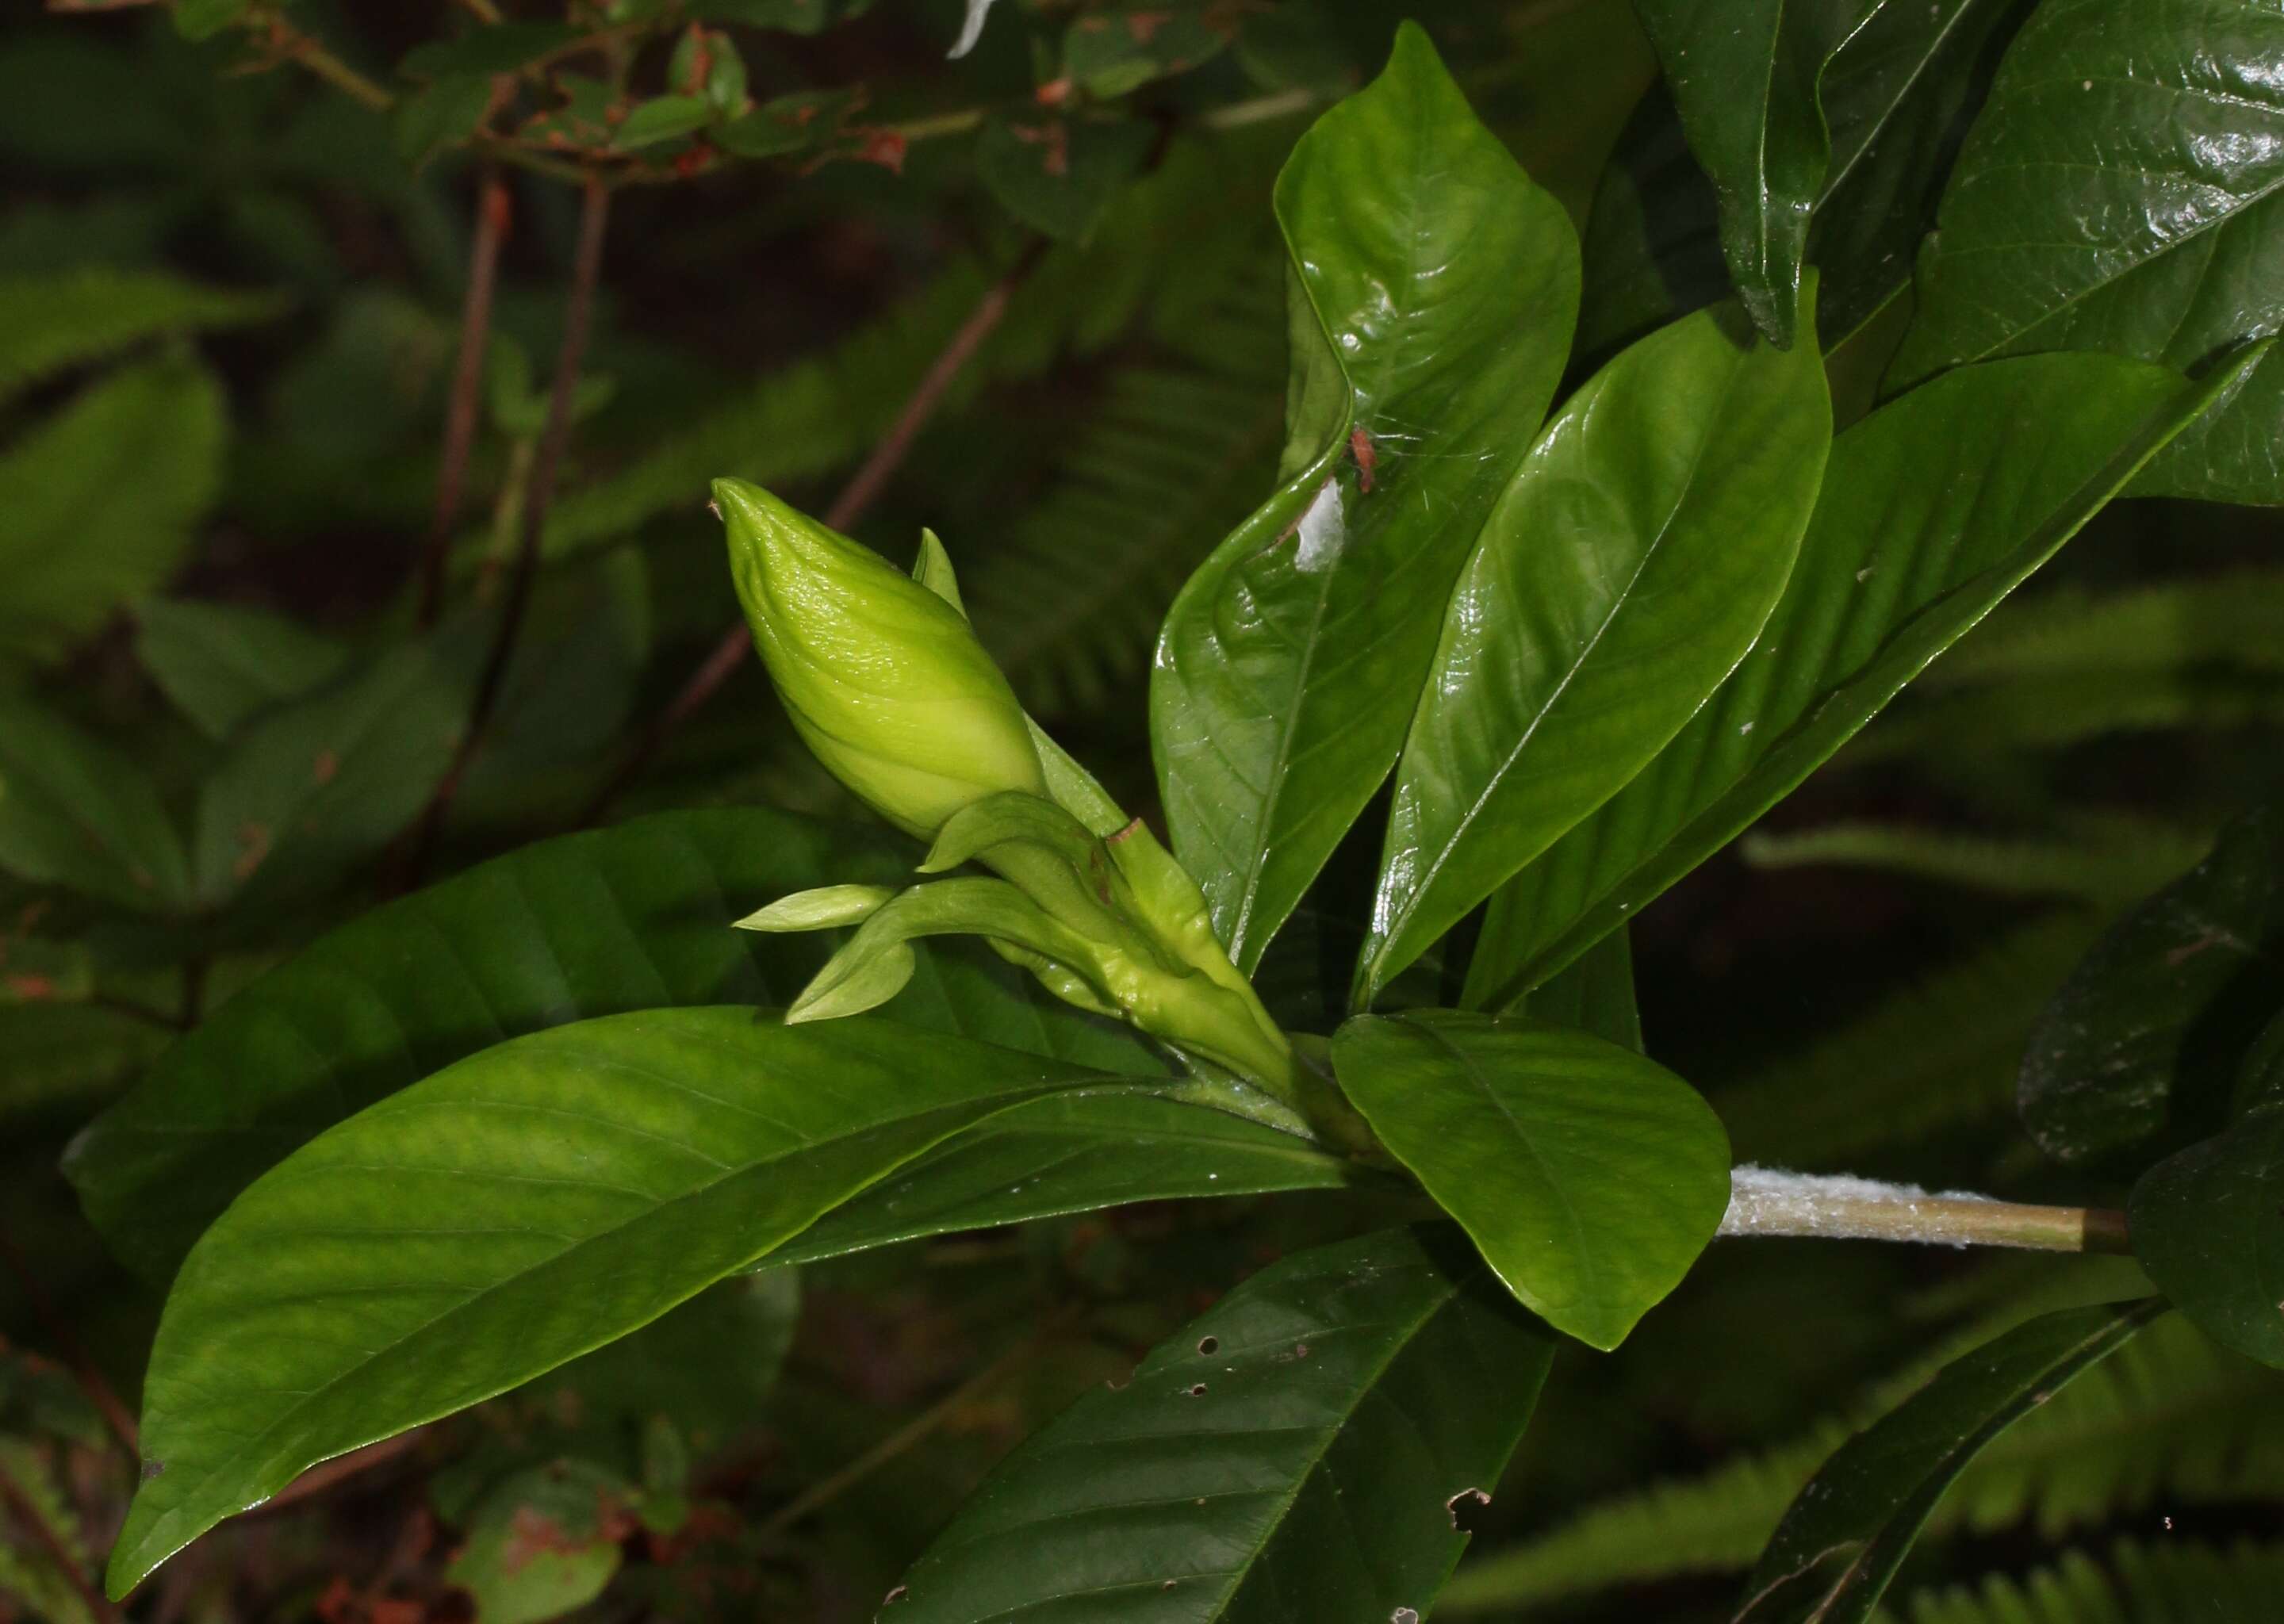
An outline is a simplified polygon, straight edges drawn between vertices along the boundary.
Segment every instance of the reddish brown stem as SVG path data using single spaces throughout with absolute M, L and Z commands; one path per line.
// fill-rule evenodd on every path
M 102 1624 L 118 1624 L 121 1615 L 115 1607 L 96 1589 L 81 1566 L 80 1560 L 4 1466 L 0 1466 L 0 1502 L 21 1523 L 67 1581 L 91 1618 Z
M 484 370 L 499 253 L 510 223 L 510 195 L 496 165 L 487 165 L 479 183 L 466 289 L 464 301 L 455 375 L 447 412 L 432 523 L 422 560 L 418 615 L 420 629 L 433 628 L 442 613 L 450 547 L 462 504 L 466 467 L 474 436 Z
M 548 407 L 524 498 L 520 541 L 497 629 L 487 654 L 467 722 L 452 761 L 430 800 L 416 837 L 405 888 L 418 886 L 442 831 L 444 820 L 495 711 L 538 574 L 545 521 L 572 424 L 573 408 L 599 276 L 610 195 L 609 184 L 598 175 L 591 174 L 586 181 L 566 320 Z
M 874 504 L 957 379 L 1004 317 L 1013 293 L 1035 269 L 1048 245 L 1035 238 L 1006 273 L 987 291 L 921 377 L 893 425 L 825 510 L 823 521 L 834 529 L 848 531 Z M 751 633 L 742 622 L 730 629 L 641 736 L 624 761 L 584 809 L 582 824 L 595 824 L 653 761 L 662 747 L 714 695 L 745 660 L 751 649 Z
M 130 1460 L 139 1460 L 139 1445 L 135 1418 L 90 1358 L 60 1311 L 7 1232 L 0 1230 L 0 1258 L 14 1276 L 34 1316 L 37 1318 L 58 1355 L 69 1366 L 77 1383 L 125 1448 Z

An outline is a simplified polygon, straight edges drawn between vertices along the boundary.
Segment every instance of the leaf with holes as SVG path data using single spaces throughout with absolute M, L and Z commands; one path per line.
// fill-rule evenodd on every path
M 1539 426 L 1567 355 L 1579 291 L 1576 236 L 1559 202 L 1533 184 L 1474 115 L 1420 29 L 1405 25 L 1383 76 L 1323 116 L 1295 148 L 1277 184 L 1277 208 L 1293 263 L 1294 374 L 1282 485 L 1194 574 L 1169 613 L 1150 693 L 1154 745 L 1175 852 L 1206 886 L 1215 927 L 1239 967 L 1248 972 L 1396 761 L 1457 570 Z
M 903 1624 L 979 1624 L 1015 1616 L 1128 1619 L 1158 1624 L 1376 1623 L 1427 1617 L 1466 1540 L 1461 1511 L 1494 1487 L 1530 1416 L 1552 1355 L 1553 1339 L 1512 1302 L 1446 1228 L 1389 1230 L 1300 1253 L 1258 1274 L 1151 1354 L 1122 1388 L 1090 1394 L 1006 1459 L 909 1573 L 889 1615 Z
M 1334 1036 L 1334 1058 L 1341 1086 L 1386 1146 L 1467 1230 L 1506 1286 L 1551 1324 L 1604 1350 L 1618 1346 L 1644 1313 L 1673 1289 L 1713 1236 L 1729 1199 L 1728 1141 L 1710 1107 L 1680 1079 L 1633 1051 L 1585 1033 L 1532 1021 L 1439 1011 L 1352 1019 Z
M 963 1128 L 1021 1101 L 1113 1080 L 1080 1067 L 875 1019 L 787 1028 L 747 1009 L 715 1007 L 605 1016 L 499 1043 L 379 1103 L 306 1144 L 251 1186 L 193 1248 L 170 1292 L 145 1377 L 142 1430 L 145 1476 L 113 1550 L 106 1581 L 115 1597 L 215 1523 L 273 1495 L 309 1465 L 502 1393 L 647 1322 L 790 1239 L 837 1205 Z

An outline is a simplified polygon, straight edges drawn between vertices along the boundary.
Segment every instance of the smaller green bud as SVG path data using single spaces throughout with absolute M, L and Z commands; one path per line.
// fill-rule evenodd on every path
M 727 527 L 732 576 L 765 667 L 804 742 L 834 777 L 894 824 L 913 834 L 931 838 L 951 816 L 983 796 L 1009 790 L 1044 796 L 1047 788 L 1025 716 L 1012 690 L 958 609 L 868 550 L 745 481 L 724 479 L 712 488 Z
M 861 924 L 897 894 L 890 887 L 848 884 L 817 888 L 790 894 L 734 923 L 736 928 L 772 933 L 808 932 Z

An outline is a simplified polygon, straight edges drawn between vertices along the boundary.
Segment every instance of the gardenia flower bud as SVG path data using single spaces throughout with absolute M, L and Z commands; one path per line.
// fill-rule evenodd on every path
M 955 608 L 871 551 L 744 480 L 715 480 L 713 492 L 727 528 L 732 576 L 766 668 L 805 744 L 836 777 L 896 826 L 930 838 L 950 816 L 984 795 L 1011 790 L 1048 793 L 1022 709 L 1002 674 Z

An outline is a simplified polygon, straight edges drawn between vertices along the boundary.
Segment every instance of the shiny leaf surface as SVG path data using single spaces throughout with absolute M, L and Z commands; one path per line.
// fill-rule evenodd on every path
M 1499 893 L 1477 952 L 1497 951 L 1524 967 L 1489 1003 L 1497 1007 L 1543 980 L 1748 827 L 1845 742 L 1924 667 L 2046 560 L 2170 438 L 2229 386 L 2225 377 L 2191 384 L 2163 370 L 2107 356 L 2062 355 L 2009 361 L 1950 375 L 1905 396 L 1837 437 L 1798 565 L 1752 653 L 1666 749 L 1611 801 Z
M 2053 995 L 2029 1035 L 2017 1088 L 2017 1104 L 2025 1125 L 2044 1151 L 2066 1162 L 2100 1162 L 2171 1138 L 2175 1145 L 2219 1128 L 2228 1103 L 2228 1088 L 2255 1039 L 2284 1002 L 2284 806 L 2269 806 L 2248 815 L 2222 833 L 2210 856 L 2115 924 Z
M 883 833 L 761 809 L 675 812 L 534 845 L 381 908 L 331 933 L 235 996 L 200 1028 L 176 1044 L 133 1091 L 98 1119 L 73 1146 L 66 1168 L 89 1214 L 113 1249 L 146 1277 L 164 1280 L 205 1227 L 257 1175 L 326 1128 L 468 1054 L 526 1032 L 635 1008 L 735 1002 L 781 1003 L 793 998 L 837 944 L 833 936 L 771 936 L 729 928 L 750 907 L 823 875 L 896 880 L 919 851 Z M 1028 990 L 1028 980 L 985 957 L 928 953 L 913 983 L 888 1012 L 899 1019 L 1115 1071 L 1162 1070 L 1141 1042 Z
M 1553 1339 L 1511 1302 L 1450 1230 L 1439 1227 L 1386 1232 L 1301 1253 L 1261 1272 L 1151 1354 L 1124 1387 L 1091 1393 L 1007 1458 L 912 1569 L 887 1615 L 904 1624 L 979 1624 L 1013 1618 L 1129 1620 L 1132 1624 L 1366 1624 L 1426 1616 L 1465 1542 L 1453 1506 L 1491 1490 L 1529 1420 L 1552 1355 Z
M 2012 44 L 1955 168 L 1917 269 L 1918 314 L 1890 377 L 1904 385 L 1960 363 L 2032 351 L 2092 348 L 2191 368 L 2284 322 L 2284 282 L 2272 249 L 2284 206 L 2284 14 L 2262 0 L 2054 0 L 2039 7 Z M 2151 464 L 2139 490 L 2240 502 L 2284 502 L 2284 366 L 2269 362 L 2227 409 L 2188 433 Z
M 1831 434 L 1824 371 L 1811 342 L 1787 352 L 1733 335 L 1718 311 L 1694 315 L 1631 346 L 1560 409 L 1491 516 L 1456 589 L 1399 767 L 1372 928 L 1357 972 L 1357 1005 L 1649 762 L 1744 657 L 1783 591 L 1815 502 Z
M 1301 1138 L 1220 1112 L 1152 1096 L 1052 1097 L 1013 1108 L 953 1140 L 832 1212 L 764 1261 L 764 1267 L 810 1261 L 938 1234 L 1008 1224 L 1136 1202 L 1379 1185 L 1393 1189 L 1396 1181 L 1365 1170 Z
M 1153 739 L 1175 852 L 1206 886 L 1215 926 L 1239 968 L 1248 971 L 1396 759 L 1453 577 L 1542 421 L 1567 355 L 1579 293 L 1576 236 L 1559 202 L 1533 184 L 1474 114 L 1420 31 L 1407 25 L 1383 76 L 1323 116 L 1296 147 L 1277 185 L 1277 208 L 1293 263 L 1291 415 L 1280 488 L 1194 574 L 1170 611 L 1159 647 L 1151 697 Z
M 2163 1312 L 2163 1303 L 2153 1300 L 2059 1311 L 2036 1318 L 1944 1367 L 1928 1384 L 1889 1415 L 1844 1444 L 1794 1503 L 1761 1558 L 1733 1624 L 1866 1624 L 1944 1492 L 1986 1445 L 2075 1378 L 2114 1352 Z
M 1334 1036 L 1334 1062 L 1341 1087 L 1382 1141 L 1465 1229 L 1507 1288 L 1552 1325 L 1604 1350 L 1617 1346 L 1646 1311 L 1670 1292 L 1712 1238 L 1729 1200 L 1729 1143 L 1713 1110 L 1680 1079 L 1633 1051 L 1579 1031 L 1520 1019 L 1425 1011 L 1396 1018 L 1362 1017 Z
M 206 1528 L 275 1493 L 310 1464 L 494 1395 L 645 1323 L 790 1238 L 842 1200 L 966 1126 L 1013 1103 L 1099 1080 L 1100 1074 L 878 1019 L 789 1028 L 745 1008 L 719 1006 L 601 1017 L 499 1043 L 379 1103 L 305 1145 L 250 1187 L 195 1246 L 170 1292 L 145 1378 L 142 1433 L 145 1475 L 112 1556 L 106 1581 L 116 1597 Z
M 1738 292 L 1757 325 L 1778 345 L 1791 346 L 1797 328 L 1803 259 L 1812 208 L 1821 194 L 1832 155 L 1818 84 L 1834 54 L 1881 0 L 1635 0 L 1637 11 L 1655 47 L 1692 148 L 1720 192 L 1722 244 Z M 1899 10 L 1922 0 L 1889 0 Z

